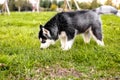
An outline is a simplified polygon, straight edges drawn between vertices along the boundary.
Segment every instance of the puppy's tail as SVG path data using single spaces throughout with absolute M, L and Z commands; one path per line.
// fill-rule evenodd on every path
M 97 8 L 96 8 L 92 10 L 100 15 L 103 14 L 113 14 L 120 17 L 120 11 L 118 11 L 115 7 L 104 5 L 105 6 L 101 6 Z
M 92 9 L 92 11 L 93 11 L 100 15 L 103 14 L 103 12 L 102 14 L 99 10 L 98 12 L 97 9 Z

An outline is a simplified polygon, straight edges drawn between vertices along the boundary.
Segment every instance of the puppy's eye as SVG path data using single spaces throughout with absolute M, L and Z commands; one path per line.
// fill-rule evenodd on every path
M 48 35 L 49 34 L 44 33 L 44 35 L 43 33 L 44 37 L 46 37 L 47 39 Z

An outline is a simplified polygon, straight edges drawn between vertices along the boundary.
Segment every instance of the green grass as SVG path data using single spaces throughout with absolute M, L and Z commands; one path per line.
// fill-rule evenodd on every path
M 90 44 L 85 44 L 82 38 L 79 34 L 76 38 L 75 41 L 71 50 L 67 51 L 62 51 L 60 48 L 60 44 L 59 39 L 56 43 L 56 44 L 51 46 L 47 49 L 41 50 L 39 49 L 40 43 L 38 39 L 39 26 L 40 24 L 44 24 L 57 12 L 46 12 L 36 13 L 24 12 L 20 13 L 16 12 L 12 12 L 10 16 L 0 15 L 0 80 L 23 80 L 28 79 L 35 80 L 33 79 L 39 80 L 44 79 L 49 80 L 53 80 L 53 79 L 57 80 L 61 80 L 72 79 L 77 80 L 81 79 L 88 80 L 94 80 L 92 79 L 98 80 L 102 79 L 107 80 L 105 79 L 110 79 L 112 80 L 116 78 L 120 78 L 120 18 L 116 16 L 112 15 L 104 15 L 100 17 L 102 17 L 103 27 L 103 31 L 104 37 L 105 47 L 101 47 L 97 45 L 93 39 L 91 40 Z M 61 73 L 59 72 L 62 71 Z

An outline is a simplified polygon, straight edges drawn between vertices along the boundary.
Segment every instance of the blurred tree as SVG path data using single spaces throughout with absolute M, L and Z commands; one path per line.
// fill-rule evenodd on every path
M 57 5 L 57 0 L 53 0 L 52 3 Z
M 57 9 L 57 5 L 54 3 L 52 3 L 50 9 L 50 10 L 55 11 Z
M 58 6 L 59 8 L 63 8 L 64 2 L 65 1 L 60 1 L 59 3 L 58 1 Z
M 50 8 L 51 2 L 50 0 L 40 0 L 40 6 L 44 8 Z
M 24 0 L 24 3 L 21 7 L 21 11 L 32 11 L 32 4 L 26 0 L 25 2 Z
M 91 8 L 89 9 L 92 9 L 100 6 L 101 4 L 96 1 L 98 0 L 93 0 L 91 4 Z
M 22 7 L 24 4 L 26 0 L 15 0 L 15 5 L 18 9 L 19 13 L 20 12 Z
M 107 0 L 105 3 L 105 5 L 109 5 L 113 6 L 112 0 Z
M 56 10 L 58 6 L 57 5 L 57 1 L 55 0 L 53 0 L 51 5 L 50 6 L 50 10 L 55 11 Z
M 9 3 L 8 4 L 11 11 L 13 11 L 17 9 L 17 7 L 15 5 L 14 0 L 9 0 Z
M 90 9 L 91 7 L 91 3 L 86 2 L 83 2 L 79 3 L 80 8 L 83 9 Z

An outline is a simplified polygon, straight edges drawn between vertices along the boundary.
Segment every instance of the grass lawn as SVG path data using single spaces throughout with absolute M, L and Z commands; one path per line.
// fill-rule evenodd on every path
M 0 80 L 43 80 L 41 79 L 48 80 L 69 80 L 67 79 L 76 80 L 101 80 L 99 79 L 108 80 L 114 80 L 118 78 L 120 79 L 120 18 L 116 16 L 112 15 L 104 15 L 100 17 L 102 17 L 103 27 L 103 31 L 104 37 L 105 47 L 101 47 L 97 45 L 93 39 L 91 40 L 90 44 L 85 44 L 80 34 L 76 38 L 72 48 L 68 51 L 62 51 L 60 48 L 60 44 L 59 39 L 56 43 L 56 44 L 51 46 L 47 49 L 41 50 L 39 49 L 40 45 L 38 38 L 39 25 L 41 24 L 45 24 L 56 12 L 46 12 L 36 13 L 24 12 L 20 13 L 16 12 L 12 12 L 10 16 L 4 15 L 0 15 Z

